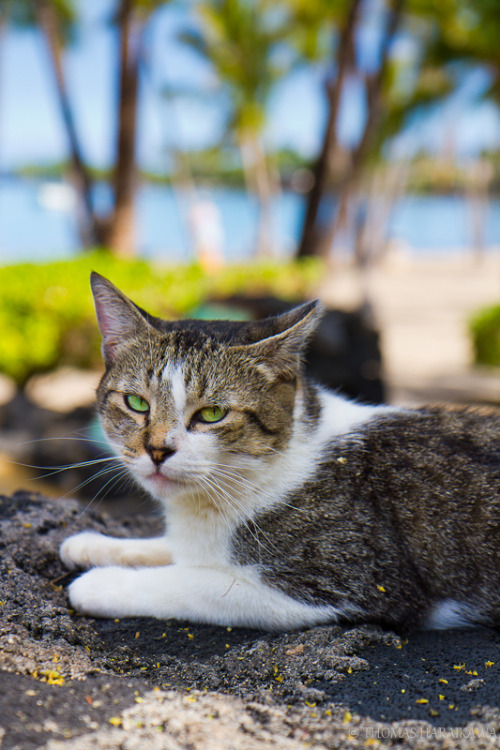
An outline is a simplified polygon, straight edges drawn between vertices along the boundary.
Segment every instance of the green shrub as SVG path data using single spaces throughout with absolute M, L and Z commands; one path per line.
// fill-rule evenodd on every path
M 71 260 L 37 264 L 21 264 L 0 267 L 0 328 L 2 335 L 0 346 L 0 370 L 22 384 L 31 375 L 64 364 L 90 368 L 100 362 L 99 347 L 100 343 L 89 285 L 89 272 L 94 269 L 111 280 L 138 304 L 157 315 L 172 318 L 186 316 L 209 297 L 240 293 L 270 293 L 291 300 L 309 296 L 321 276 L 322 266 L 318 261 L 287 263 L 270 262 L 228 266 L 215 275 L 207 275 L 198 264 L 162 266 L 142 260 L 120 260 L 107 253 L 93 252 Z
M 500 366 L 500 304 L 483 310 L 476 314 L 472 320 L 470 326 L 475 358 L 475 362 L 478 364 L 494 366 Z

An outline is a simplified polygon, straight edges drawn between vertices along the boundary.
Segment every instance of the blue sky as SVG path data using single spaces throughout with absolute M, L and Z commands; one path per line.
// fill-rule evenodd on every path
M 139 162 L 148 169 L 163 171 L 167 163 L 168 148 L 172 146 L 200 148 L 215 142 L 224 124 L 224 112 L 210 68 L 176 41 L 175 36 L 182 21 L 180 13 L 171 7 L 157 15 L 149 32 L 147 49 L 155 61 L 151 77 L 142 79 L 139 130 Z M 52 74 L 43 40 L 36 32 L 5 30 L 0 41 L 0 171 L 26 163 L 55 161 L 66 157 L 66 141 L 59 114 Z M 79 0 L 82 29 L 77 41 L 67 54 L 66 70 L 77 122 L 87 158 L 93 164 L 104 166 L 111 162 L 112 154 L 117 72 L 114 68 L 116 37 L 105 21 L 114 5 L 113 0 Z M 317 69 L 298 71 L 279 86 L 271 100 L 266 138 L 271 147 L 293 147 L 308 157 L 314 155 L 319 145 L 325 109 L 322 93 L 323 70 Z M 422 145 L 432 151 L 439 151 L 447 139 L 452 137 L 458 153 L 464 155 L 476 152 L 482 147 L 494 147 L 500 145 L 500 116 L 491 105 L 472 106 L 474 80 L 470 88 L 424 123 L 418 123 L 399 143 L 400 152 L 411 151 Z M 180 87 L 201 87 L 207 92 L 204 103 L 192 100 L 167 103 L 156 94 L 164 84 Z M 353 94 L 341 120 L 341 131 L 344 142 L 351 142 L 359 128 L 362 104 Z M 366 37 L 365 44 L 369 50 L 370 39 Z

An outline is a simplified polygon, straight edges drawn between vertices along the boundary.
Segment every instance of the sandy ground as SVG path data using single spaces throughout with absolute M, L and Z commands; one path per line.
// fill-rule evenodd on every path
M 469 318 L 482 307 L 500 302 L 500 251 L 490 253 L 479 263 L 463 252 L 444 258 L 417 258 L 410 256 L 393 256 L 384 263 L 362 275 L 347 264 L 333 264 L 330 275 L 318 290 L 325 303 L 349 309 L 369 300 L 372 307 L 376 325 L 380 329 L 385 373 L 391 401 L 395 403 L 420 403 L 432 400 L 472 400 L 500 401 L 500 373 L 472 370 L 473 355 L 468 330 Z

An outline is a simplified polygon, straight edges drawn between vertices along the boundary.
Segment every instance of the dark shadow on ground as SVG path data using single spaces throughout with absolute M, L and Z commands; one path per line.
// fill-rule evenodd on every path
M 437 726 L 453 727 L 462 725 L 470 719 L 471 711 L 482 705 L 500 706 L 500 634 L 496 630 L 482 629 L 477 631 L 465 630 L 422 632 L 411 634 L 399 648 L 378 643 L 372 644 L 360 654 L 370 663 L 370 674 L 357 672 L 340 684 L 319 684 L 331 701 L 342 701 L 357 713 L 368 716 L 378 721 L 395 721 L 405 719 L 425 720 Z

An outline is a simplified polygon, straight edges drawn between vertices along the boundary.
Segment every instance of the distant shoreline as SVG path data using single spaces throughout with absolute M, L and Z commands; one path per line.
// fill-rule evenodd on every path
M 10 170 L 0 170 L 0 181 L 33 181 L 40 182 L 53 181 L 69 183 L 67 178 L 68 167 L 58 169 L 30 167 Z M 197 189 L 221 188 L 246 190 L 243 170 L 230 170 L 225 172 L 202 173 L 193 175 Z M 439 186 L 411 184 L 406 191 L 406 196 L 415 197 L 463 197 L 468 185 L 459 183 L 443 188 Z M 147 184 L 171 187 L 179 183 L 178 175 L 158 174 L 139 170 L 138 175 L 139 184 Z M 112 174 L 110 170 L 99 170 L 95 169 L 95 179 L 99 182 L 111 184 Z M 292 173 L 283 176 L 280 182 L 280 189 L 288 190 L 302 196 L 302 192 L 293 189 L 291 177 Z M 488 191 L 488 199 L 500 199 L 500 181 Z
M 196 191 L 174 190 L 169 186 L 145 183 L 140 186 L 137 193 L 136 232 L 139 257 L 175 263 L 193 258 L 193 214 L 200 204 L 211 204 L 211 212 L 215 219 L 222 254 L 227 262 L 252 260 L 256 241 L 258 206 L 254 198 L 238 188 L 203 187 Z M 45 181 L 16 179 L 0 181 L 0 264 L 25 261 L 42 261 L 71 258 L 80 251 L 75 211 L 76 199 L 69 186 Z M 466 248 L 476 241 L 474 232 L 475 218 L 471 203 L 463 196 L 455 195 L 441 196 L 408 195 L 391 205 L 374 206 L 376 243 L 383 245 L 387 241 L 411 248 L 413 253 L 421 255 L 438 252 L 444 256 L 450 254 L 458 247 Z M 284 190 L 273 202 L 273 247 L 278 258 L 286 259 L 293 256 L 300 233 L 305 204 L 304 196 Z M 488 248 L 500 245 L 500 198 L 492 198 L 484 212 L 482 242 Z M 99 211 L 105 214 L 112 197 L 105 184 L 98 183 L 95 192 L 95 203 Z M 339 246 L 353 246 L 353 236 L 339 238 Z

